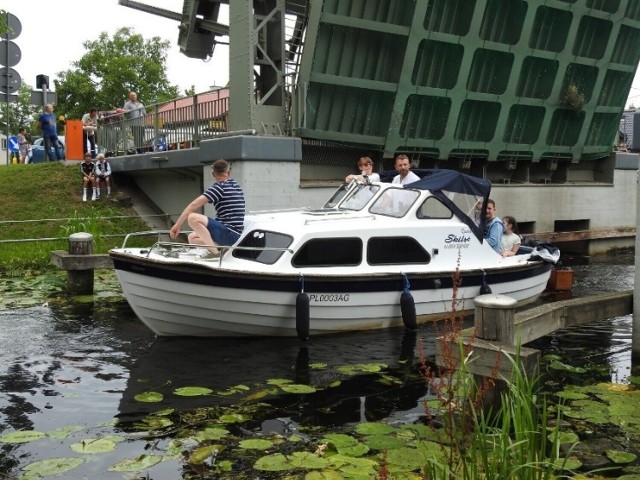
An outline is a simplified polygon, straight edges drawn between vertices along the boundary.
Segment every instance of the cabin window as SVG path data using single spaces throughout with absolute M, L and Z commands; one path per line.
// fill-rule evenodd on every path
M 323 238 L 310 240 L 304 244 L 294 256 L 292 262 L 293 266 L 298 267 L 321 267 L 344 266 L 354 266 L 359 265 L 362 261 L 362 254 L 363 246 L 361 238 Z
M 237 258 L 254 261 L 265 264 L 274 264 L 282 255 L 291 244 L 293 240 L 292 236 L 263 230 L 254 230 L 245 236 L 233 251 L 233 256 Z
M 452 218 L 453 214 L 451 210 L 438 199 L 435 197 L 428 197 L 423 203 L 417 211 L 417 218 L 424 219 L 448 219 Z
M 417 240 L 411 237 L 375 237 L 368 240 L 367 249 L 367 262 L 371 265 L 413 264 L 430 264 L 431 256 Z

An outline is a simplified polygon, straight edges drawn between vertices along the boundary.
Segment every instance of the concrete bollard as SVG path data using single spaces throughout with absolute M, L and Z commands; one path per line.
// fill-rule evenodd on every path
M 87 269 L 85 270 L 69 270 L 68 275 L 67 286 L 69 291 L 74 294 L 93 294 L 94 288 L 94 269 Z M 93 234 L 81 232 L 70 235 L 68 241 L 68 251 L 70 255 L 93 255 Z
M 511 297 L 499 294 L 478 295 L 474 300 L 475 308 L 475 322 L 477 337 L 484 340 L 495 341 L 508 345 L 514 346 L 514 320 L 517 301 Z

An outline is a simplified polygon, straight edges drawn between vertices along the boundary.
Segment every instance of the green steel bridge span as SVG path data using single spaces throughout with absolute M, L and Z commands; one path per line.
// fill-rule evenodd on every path
M 217 42 L 229 42 L 230 88 L 229 131 L 255 130 L 258 134 L 302 138 L 303 152 L 321 161 L 329 155 L 352 166 L 354 151 L 367 152 L 383 161 L 398 152 L 406 153 L 421 166 L 444 166 L 481 172 L 475 166 L 494 164 L 518 177 L 538 164 L 554 171 L 608 156 L 619 128 L 620 119 L 640 57 L 640 2 L 629 0 L 256 0 L 244 2 L 224 2 L 217 0 L 184 0 L 182 13 L 171 13 L 135 2 L 120 0 L 120 4 L 173 18 L 180 23 L 178 43 L 184 55 L 201 59 L 212 55 Z M 227 4 L 229 15 L 228 26 L 219 22 L 221 4 Z

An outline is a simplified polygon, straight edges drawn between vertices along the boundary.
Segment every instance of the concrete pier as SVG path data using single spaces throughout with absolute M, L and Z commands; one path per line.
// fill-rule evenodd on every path
M 476 297 L 475 326 L 462 332 L 460 338 L 449 340 L 440 339 L 436 343 L 436 361 L 438 365 L 452 364 L 443 357 L 443 351 L 458 355 L 459 349 L 443 345 L 445 341 L 455 342 L 462 341 L 466 351 L 472 350 L 471 356 L 467 364 L 467 370 L 471 373 L 487 377 L 495 376 L 497 371 L 499 378 L 510 379 L 512 363 L 500 357 L 506 354 L 515 357 L 519 350 L 519 361 L 526 371 L 533 374 L 538 365 L 540 354 L 538 350 L 524 347 L 527 343 L 560 329 L 583 324 L 593 323 L 603 319 L 631 314 L 633 309 L 633 291 L 626 291 L 566 300 L 543 305 L 515 313 L 515 300 L 503 295 L 484 295 Z

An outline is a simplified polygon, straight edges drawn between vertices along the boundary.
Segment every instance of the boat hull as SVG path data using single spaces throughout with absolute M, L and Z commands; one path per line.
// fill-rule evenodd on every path
M 535 300 L 546 287 L 552 266 L 542 262 L 529 262 L 506 269 L 459 271 L 454 275 L 450 272 L 429 273 L 411 272 L 353 276 L 305 275 L 303 284 L 300 276 L 243 272 L 192 264 L 174 262 L 166 264 L 134 255 L 112 253 L 115 268 L 125 296 L 137 316 L 158 336 L 234 337 L 239 336 L 296 336 L 296 299 L 303 289 L 309 300 L 309 332 L 311 336 L 343 332 L 379 329 L 404 325 L 399 298 L 406 287 L 415 302 L 418 323 L 466 314 L 474 308 L 473 300 L 479 293 L 483 281 L 490 286 L 493 294 L 509 295 L 522 304 Z M 459 286 L 454 286 L 454 276 L 459 282 Z

